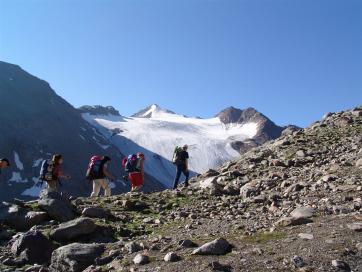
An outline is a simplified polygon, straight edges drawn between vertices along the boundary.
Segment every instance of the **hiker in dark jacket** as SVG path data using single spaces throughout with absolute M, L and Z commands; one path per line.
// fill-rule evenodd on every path
M 189 146 L 185 145 L 182 148 L 182 150 L 176 151 L 174 163 L 176 166 L 176 175 L 173 188 L 176 189 L 178 185 L 181 174 L 182 173 L 183 173 L 186 179 L 185 180 L 185 186 L 186 188 L 189 184 L 188 182 L 189 178 L 189 174 L 188 163 L 189 155 L 187 151 Z
M 0 161 L 0 173 L 1 175 L 1 170 L 6 168 L 10 166 L 10 164 L 9 160 L 5 158 L 1 158 Z
M 71 176 L 67 175 L 64 174 L 62 168 L 63 160 L 62 155 L 58 154 L 54 154 L 51 161 L 52 162 L 54 166 L 52 176 L 53 176 L 52 180 L 46 180 L 48 187 L 48 191 L 58 191 L 59 179 L 61 178 L 67 180 L 71 179 Z

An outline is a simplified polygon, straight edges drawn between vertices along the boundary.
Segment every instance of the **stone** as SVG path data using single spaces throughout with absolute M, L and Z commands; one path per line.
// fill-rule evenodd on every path
M 73 210 L 73 206 L 71 205 L 70 201 L 61 195 L 57 192 L 49 192 L 46 190 L 41 193 L 39 201 L 38 199 L 38 204 L 40 208 L 47 212 L 50 217 L 55 220 L 60 222 L 64 222 L 72 220 L 75 218 L 75 214 Z
M 130 242 L 125 245 L 125 249 L 127 250 L 129 254 L 134 254 L 132 253 L 138 252 L 142 250 L 142 248 L 138 243 L 134 242 Z
M 94 265 L 92 265 L 90 266 L 81 272 L 101 272 L 104 270 L 100 267 L 98 267 Z
M 239 195 L 240 189 L 239 189 L 235 186 L 231 184 L 226 185 L 223 189 L 223 192 L 228 195 L 234 196 Z
M 197 247 L 197 244 L 193 242 L 190 240 L 186 240 L 188 239 L 179 241 L 179 245 L 180 247 L 189 248 Z
M 315 210 L 313 208 L 309 207 L 300 207 L 293 210 L 290 215 L 295 218 L 310 218 L 314 216 Z
M 73 243 L 59 248 L 54 251 L 51 258 L 51 264 L 50 268 L 56 271 L 81 272 L 82 271 L 94 263 L 95 259 L 101 256 L 105 249 L 104 245 L 100 244 L 89 244 Z
M 41 232 L 37 231 L 29 231 L 29 232 L 22 234 L 12 243 L 11 248 L 12 253 L 16 256 L 20 256 L 21 255 L 26 258 L 29 264 L 35 264 L 33 263 L 41 264 L 46 263 L 50 260 L 52 252 L 55 248 L 52 242 L 47 239 Z
M 314 235 L 309 233 L 302 233 L 298 234 L 298 237 L 304 240 L 312 240 L 314 239 Z
M 296 152 L 296 156 L 300 158 L 302 158 L 306 157 L 306 154 L 304 150 L 300 150 Z
M 356 167 L 362 167 L 362 157 L 360 160 L 359 158 L 356 162 Z
M 275 223 L 275 226 L 280 227 L 284 227 L 300 225 L 305 224 L 311 223 L 314 221 L 308 218 L 306 218 L 300 217 L 302 218 L 289 217 L 285 217 L 283 218 L 282 218 Z
M 53 240 L 61 242 L 68 241 L 73 241 L 83 236 L 93 233 L 96 229 L 97 227 L 93 220 L 89 218 L 77 218 L 77 219 L 61 224 L 55 229 L 50 232 L 50 236 Z
M 217 186 L 217 178 L 213 177 L 209 177 L 211 178 L 208 178 L 201 180 L 199 185 L 200 187 L 200 188 L 204 189 L 211 188 L 215 186 Z
M 305 266 L 306 265 L 302 257 L 296 255 L 292 258 L 291 262 L 292 260 L 293 265 L 297 268 L 301 268 Z
M 227 272 L 231 272 L 232 271 L 232 267 L 229 265 L 224 265 L 218 262 L 218 261 L 214 261 L 212 262 L 208 265 L 211 269 L 213 271 Z
M 228 242 L 228 241 L 222 238 L 219 238 L 215 240 L 205 244 L 200 247 L 196 249 L 191 253 L 194 255 L 224 255 L 230 252 L 232 247 Z
M 0 223 L 2 220 L 5 224 L 18 231 L 24 231 L 29 229 L 28 222 L 25 217 L 26 213 L 24 208 L 20 207 L 20 206 L 7 203 L 0 203 Z
M 240 196 L 244 199 L 248 198 L 252 196 L 255 196 L 257 193 L 257 189 L 253 187 L 253 186 L 249 184 L 245 184 L 245 185 L 241 187 L 240 192 Z
M 145 218 L 143 219 L 143 223 L 148 224 L 152 224 L 156 221 L 152 218 L 150 217 Z
M 138 254 L 134 257 L 133 262 L 136 265 L 144 265 L 149 263 L 150 261 L 148 256 L 143 254 L 139 254 L 141 253 Z
M 176 262 L 180 260 L 180 257 L 174 252 L 170 252 L 166 254 L 164 258 L 164 261 L 167 262 Z
M 112 214 L 109 211 L 102 208 L 96 207 L 87 207 L 89 208 L 85 208 L 82 212 L 82 215 L 86 217 L 94 218 L 98 218 L 102 219 L 107 218 Z
M 341 270 L 345 271 L 349 271 L 351 270 L 349 264 L 343 261 L 339 260 L 332 260 L 332 266 L 333 266 Z
M 362 252 L 362 243 L 357 243 L 356 246 L 357 250 L 360 252 Z
M 362 222 L 358 222 L 350 224 L 347 225 L 348 229 L 353 230 L 357 232 L 362 232 Z
M 28 226 L 30 227 L 41 224 L 41 223 L 45 222 L 48 218 L 48 214 L 45 212 L 43 212 L 29 211 L 26 215 L 25 217 L 28 222 Z

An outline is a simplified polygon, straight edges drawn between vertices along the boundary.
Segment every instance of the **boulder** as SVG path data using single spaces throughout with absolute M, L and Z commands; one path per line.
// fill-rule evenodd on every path
M 176 262 L 180 260 L 180 257 L 174 252 L 170 252 L 166 254 L 164 258 L 164 261 L 167 262 Z
M 38 225 L 44 222 L 48 219 L 48 215 L 46 212 L 42 212 L 30 211 L 25 215 L 25 217 L 28 223 L 29 228 L 32 228 L 30 227 Z
M 51 264 L 50 268 L 54 271 L 82 272 L 82 271 L 94 263 L 95 259 L 101 256 L 105 249 L 104 245 L 100 244 L 88 244 L 74 243 L 59 248 L 54 251 L 51 257 Z
M 288 217 L 284 217 L 275 223 L 275 226 L 280 227 L 284 227 L 300 225 L 305 224 L 311 223 L 314 221 L 308 218 L 306 218 L 300 217 L 302 218 Z
M 316 210 L 311 207 L 300 207 L 293 210 L 290 215 L 295 218 L 310 218 L 314 216 L 315 211 Z
M 75 213 L 74 215 L 73 207 L 68 199 L 67 199 L 61 195 L 57 192 L 48 192 L 46 189 L 45 191 L 41 193 L 40 198 L 38 202 L 40 208 L 47 212 L 50 217 L 55 220 L 60 222 L 64 222 L 69 221 L 75 218 Z
M 301 268 L 305 266 L 306 264 L 302 257 L 295 255 L 291 260 L 293 264 L 296 268 Z
M 312 240 L 314 239 L 314 235 L 309 233 L 302 233 L 298 234 L 298 237 L 304 240 Z
M 144 265 L 149 263 L 150 261 L 149 262 L 149 257 L 146 255 L 142 254 L 138 254 L 134 257 L 133 262 L 136 265 Z
M 255 187 L 250 184 L 245 184 L 245 185 L 241 187 L 240 192 L 240 196 L 244 199 L 248 198 L 252 196 L 256 196 L 258 192 L 258 191 Z
M 362 222 L 358 222 L 350 224 L 347 225 L 348 229 L 353 230 L 357 232 L 362 232 Z
M 359 158 L 356 162 L 356 167 L 362 167 L 362 157 L 360 160 Z
M 191 253 L 194 255 L 224 255 L 230 252 L 232 247 L 228 242 L 228 241 L 222 238 L 219 238 L 215 240 L 205 244 L 200 247 L 196 249 Z
M 212 262 L 208 265 L 212 271 L 226 272 L 230 272 L 232 271 L 232 267 L 229 265 L 224 265 L 218 262 L 218 261 L 214 261 Z
M 50 260 L 54 247 L 53 243 L 46 238 L 41 232 L 37 231 L 29 231 L 29 232 L 22 234 L 15 240 L 11 246 L 11 250 L 14 255 L 19 256 L 21 255 L 26 258 L 28 263 L 33 264 L 35 263 L 40 264 L 46 263 Z
M 95 231 L 97 227 L 93 220 L 89 218 L 77 218 L 77 219 L 61 224 L 55 229 L 51 231 L 50 236 L 52 239 L 60 242 L 69 241 L 73 241 L 85 235 L 91 234 Z
M 125 245 L 125 249 L 127 250 L 129 254 L 133 254 L 134 253 L 142 250 L 142 248 L 138 243 L 134 242 L 130 242 Z
M 189 248 L 197 247 L 197 244 L 193 242 L 190 240 L 186 240 L 188 239 L 179 241 L 179 245 L 180 247 Z
M 99 218 L 103 219 L 104 218 L 108 218 L 111 214 L 109 210 L 106 210 L 102 208 L 98 207 L 87 207 L 89 208 L 85 208 L 82 212 L 82 215 L 86 217 L 95 218 Z
M 344 271 L 351 271 L 349 264 L 343 261 L 339 260 L 332 260 L 332 266 Z

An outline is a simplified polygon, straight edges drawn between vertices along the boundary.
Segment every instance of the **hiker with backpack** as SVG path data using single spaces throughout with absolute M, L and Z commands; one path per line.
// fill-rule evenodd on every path
M 185 187 L 188 187 L 189 183 L 188 184 L 189 176 L 188 163 L 189 155 L 187 151 L 189 146 L 185 145 L 182 148 L 177 146 L 175 149 L 172 161 L 175 165 L 176 167 L 176 175 L 173 188 L 176 189 L 178 185 L 181 174 L 183 173 L 186 179 L 185 180 Z
M 138 153 L 136 154 L 132 154 L 128 156 L 129 157 L 123 159 L 122 164 L 123 165 L 125 170 L 128 175 L 127 178 L 131 183 L 131 192 L 133 192 L 137 191 L 141 189 L 144 183 L 144 165 L 145 157 L 143 153 Z
M 1 170 L 9 167 L 10 165 L 10 163 L 8 159 L 6 158 L 1 158 L 0 161 L 0 173 L 1 175 Z
M 58 191 L 58 186 L 60 183 L 59 179 L 61 178 L 67 180 L 71 179 L 71 176 L 67 175 L 64 174 L 62 168 L 63 160 L 62 155 L 58 154 L 53 155 L 53 156 L 51 160 L 44 160 L 41 167 L 39 180 L 47 182 L 48 191 Z
M 107 156 L 99 157 L 101 156 L 93 156 L 89 164 L 87 172 L 86 177 L 88 180 L 92 181 L 93 185 L 93 191 L 92 189 L 91 197 L 98 197 L 101 187 L 104 191 L 104 195 L 107 196 L 111 196 L 111 190 L 107 178 L 111 180 L 115 180 L 115 179 L 112 174 L 108 171 L 108 162 L 111 161 L 111 158 Z

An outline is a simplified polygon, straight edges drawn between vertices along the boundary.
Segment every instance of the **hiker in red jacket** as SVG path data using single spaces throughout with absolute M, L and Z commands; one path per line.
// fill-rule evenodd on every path
M 138 154 L 129 155 L 127 159 L 125 157 L 123 165 L 124 163 L 125 170 L 128 174 L 128 179 L 131 183 L 131 192 L 137 191 L 141 189 L 144 183 L 144 165 L 145 157 L 143 153 L 136 153 Z

